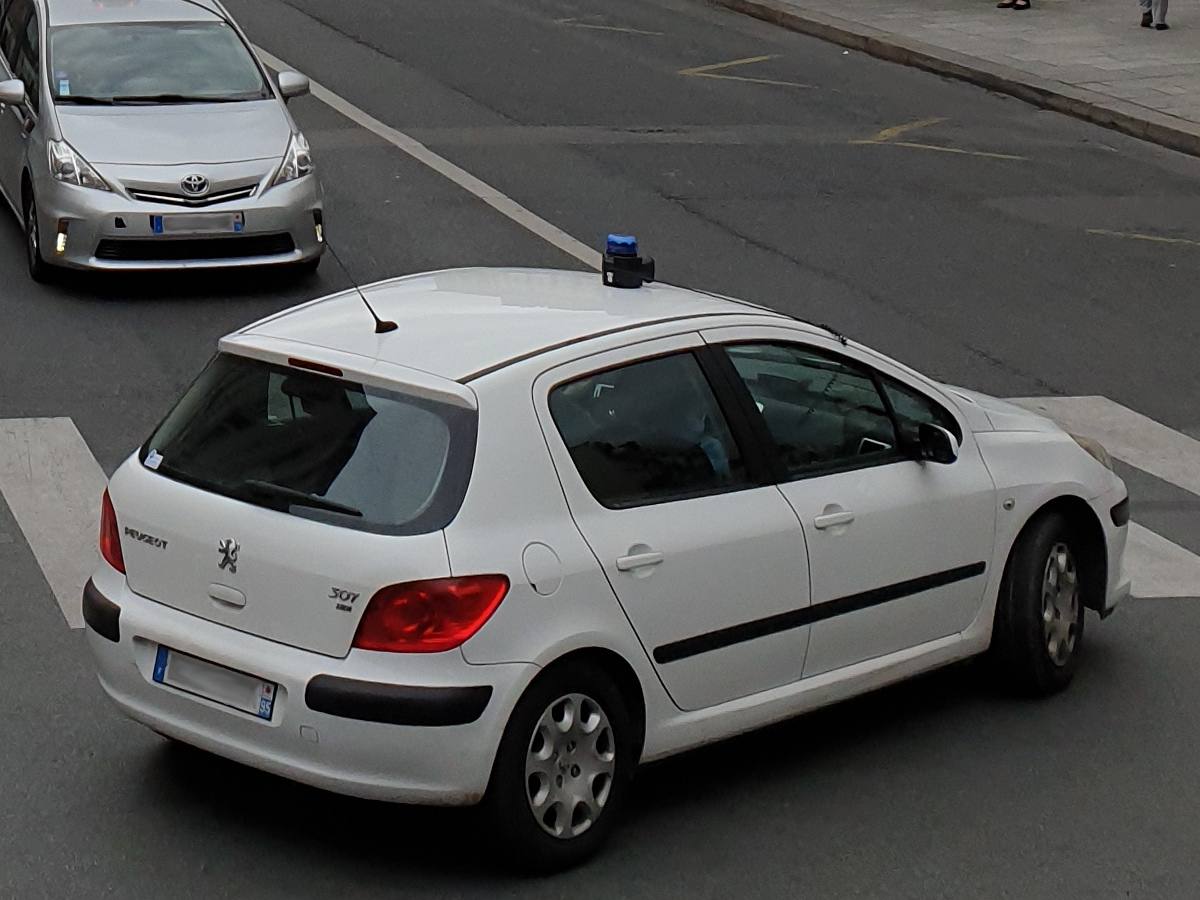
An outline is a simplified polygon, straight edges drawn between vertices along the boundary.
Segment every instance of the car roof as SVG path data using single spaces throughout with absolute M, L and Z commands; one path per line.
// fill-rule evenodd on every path
M 634 290 L 605 287 L 598 273 L 535 269 L 472 268 L 448 270 L 405 277 L 366 286 L 361 290 L 381 319 L 397 322 L 397 330 L 377 335 L 370 313 L 353 289 L 290 309 L 241 329 L 235 336 L 279 339 L 338 351 L 418 370 L 454 381 L 466 381 L 509 364 L 581 340 L 667 321 L 747 314 L 792 321 L 761 307 L 657 282 Z
M 214 0 L 127 0 L 45 0 L 51 26 L 108 23 L 151 22 L 193 22 L 224 18 Z

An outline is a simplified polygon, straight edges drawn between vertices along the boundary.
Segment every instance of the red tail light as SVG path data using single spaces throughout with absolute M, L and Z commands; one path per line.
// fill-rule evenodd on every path
M 102 511 L 100 529 L 99 548 L 102 556 L 112 567 L 124 574 L 125 568 L 120 542 L 119 530 L 114 510 L 107 490 L 105 490 L 102 501 Z
M 418 653 L 439 652 L 458 647 L 476 633 L 492 615 L 508 591 L 510 581 L 503 575 L 477 576 L 429 580 L 395 585 L 383 588 L 372 597 L 359 624 L 353 646 L 365 650 Z

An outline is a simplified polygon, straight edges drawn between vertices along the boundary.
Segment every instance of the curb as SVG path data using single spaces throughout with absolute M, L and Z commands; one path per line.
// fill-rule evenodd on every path
M 805 10 L 774 0 L 706 0 L 711 4 L 727 8 L 790 30 L 890 61 L 970 83 L 1011 96 L 1039 107 L 1068 115 L 1193 156 L 1200 156 L 1200 125 L 1124 101 L 917 41 L 821 13 Z

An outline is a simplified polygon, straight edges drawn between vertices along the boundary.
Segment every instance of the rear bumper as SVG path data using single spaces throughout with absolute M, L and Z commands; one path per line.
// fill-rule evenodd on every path
M 479 801 L 486 790 L 494 756 L 512 708 L 538 669 L 527 664 L 476 666 L 466 663 L 459 651 L 424 655 L 351 652 L 345 659 L 336 659 L 280 645 L 165 607 L 130 592 L 118 572 L 99 572 L 85 593 L 87 636 L 103 689 L 123 713 L 157 731 L 244 764 L 325 789 L 359 797 L 409 803 L 465 805 Z M 273 717 L 266 721 L 152 681 L 158 644 L 277 683 Z

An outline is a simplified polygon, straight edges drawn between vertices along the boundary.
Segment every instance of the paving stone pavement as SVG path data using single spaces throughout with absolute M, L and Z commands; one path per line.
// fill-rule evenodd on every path
M 938 68 L 896 52 L 908 48 L 970 69 L 974 60 L 988 74 L 1032 86 L 1030 92 L 1060 94 L 1073 102 L 1043 104 L 1137 134 L 1139 121 L 1153 125 L 1138 135 L 1200 154 L 1200 5 L 1178 0 L 1170 8 L 1167 31 L 1139 27 L 1140 15 L 1137 0 L 1033 0 L 1033 9 L 1022 11 L 996 9 L 995 0 L 713 0 L 717 3 L 851 46 L 855 35 L 863 38 L 868 52 L 927 68 Z M 1153 132 L 1167 130 L 1189 137 L 1163 141 Z M 988 79 L 947 71 L 992 87 L 1005 88 Z

